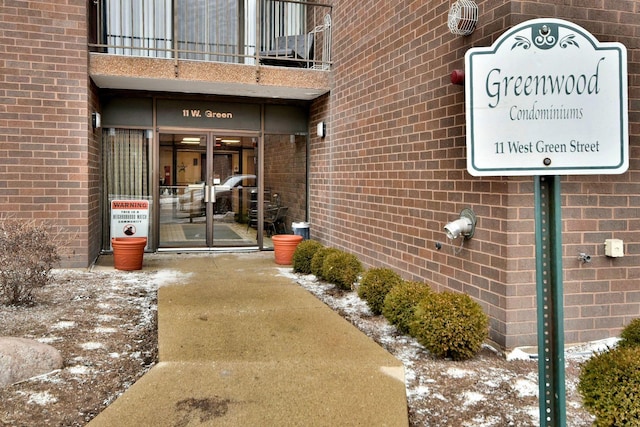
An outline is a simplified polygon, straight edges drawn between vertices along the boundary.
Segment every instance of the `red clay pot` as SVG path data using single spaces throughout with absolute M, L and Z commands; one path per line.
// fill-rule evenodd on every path
M 273 245 L 274 245 L 275 260 L 276 264 L 283 265 L 288 265 L 292 264 L 293 254 L 299 243 L 303 240 L 303 236 L 299 235 L 293 235 L 284 234 L 280 235 L 276 235 L 272 236 Z
M 147 237 L 117 237 L 111 239 L 114 259 L 114 267 L 119 270 L 123 270 L 127 271 L 132 270 L 141 270 L 142 268 L 144 249 L 147 243 Z

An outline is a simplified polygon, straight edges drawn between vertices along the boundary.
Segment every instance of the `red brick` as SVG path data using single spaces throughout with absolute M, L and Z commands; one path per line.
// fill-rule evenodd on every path
M 402 15 L 405 26 L 397 27 L 397 17 L 389 12 L 389 2 L 377 2 L 375 10 L 369 10 L 365 3 L 337 3 L 333 11 L 336 21 L 347 25 L 334 28 L 334 39 L 339 49 L 335 62 L 349 61 L 334 70 L 334 86 L 330 105 L 327 98 L 311 106 L 318 118 L 342 116 L 343 124 L 326 140 L 312 139 L 313 163 L 336 151 L 319 152 L 320 145 L 332 144 L 349 150 L 348 133 L 361 134 L 357 123 L 349 119 L 357 107 L 376 99 L 379 113 L 374 120 L 382 129 L 401 129 L 403 136 L 413 141 L 423 140 L 424 158 L 432 160 L 425 165 L 432 172 L 425 187 L 434 191 L 423 195 L 427 200 L 424 206 L 431 214 L 426 226 L 435 240 L 445 242 L 440 253 L 426 239 L 425 250 L 435 254 L 432 278 L 439 289 L 449 287 L 451 278 L 470 277 L 462 288 L 483 302 L 496 317 L 506 312 L 501 299 L 482 292 L 480 278 L 501 283 L 503 292 L 510 292 L 513 286 L 527 290 L 523 298 L 535 296 L 533 180 L 529 178 L 471 178 L 464 170 L 464 145 L 463 88 L 447 85 L 447 74 L 461 66 L 463 55 L 469 47 L 489 44 L 510 26 L 530 18 L 548 16 L 577 21 L 603 41 L 630 37 L 629 26 L 635 33 L 632 46 L 638 46 L 640 23 L 632 20 L 629 14 L 639 12 L 640 2 L 619 0 L 603 5 L 602 0 L 578 0 L 560 5 L 554 0 L 480 3 L 482 17 L 475 32 L 467 38 L 454 38 L 447 32 L 444 12 L 427 21 L 418 15 Z M 637 167 L 640 152 L 632 150 L 632 172 L 619 176 L 583 176 L 563 178 L 563 242 L 567 243 L 565 272 L 573 287 L 584 292 L 568 297 L 576 304 L 587 303 L 589 308 L 567 327 L 567 336 L 574 339 L 605 334 L 613 330 L 610 326 L 594 328 L 592 316 L 601 317 L 599 310 L 610 311 L 617 298 L 605 293 L 600 297 L 603 308 L 593 306 L 593 292 L 609 292 L 610 280 L 630 284 L 640 276 L 638 268 L 640 247 L 627 248 L 626 266 L 609 265 L 601 252 L 604 238 L 622 238 L 629 242 L 638 240 L 628 232 L 639 228 L 637 189 L 640 184 L 640 173 L 630 180 L 630 176 Z M 473 208 L 479 218 L 476 234 L 472 240 L 464 243 L 458 256 L 452 255 L 452 249 L 441 230 L 463 207 Z M 419 129 L 423 135 L 412 135 L 416 127 L 402 127 L 402 114 L 413 115 L 412 105 L 400 106 L 407 95 L 418 95 L 430 116 Z M 368 85 L 374 81 L 385 82 L 381 64 L 403 64 L 395 44 L 397 39 L 409 40 L 402 52 L 403 57 L 422 55 L 419 69 L 394 66 L 394 84 Z M 518 343 L 535 344 L 535 332 L 515 331 L 508 322 L 491 334 L 501 344 Z M 385 265 L 394 268 L 406 276 L 414 276 L 411 264 L 406 267 L 397 261 L 405 256 L 399 248 L 392 248 L 384 256 L 368 258 L 371 266 Z M 360 150 L 365 155 L 376 146 L 391 146 L 402 143 L 397 135 L 373 132 L 365 135 Z M 319 178 L 327 178 L 339 160 L 326 158 L 328 167 L 320 175 L 311 169 L 311 198 L 315 200 L 322 190 Z M 638 102 L 630 98 L 631 140 L 638 142 L 640 137 Z M 366 221 L 377 222 L 377 212 L 385 207 L 368 204 L 366 212 L 356 204 L 355 208 L 367 215 Z M 332 219 L 312 209 L 313 222 L 321 228 L 333 226 Z M 637 71 L 630 67 L 630 93 L 639 96 Z M 591 251 L 592 264 L 578 265 L 577 251 Z M 340 247 L 347 244 L 334 235 L 323 242 Z M 403 186 L 390 177 L 379 185 L 391 188 Z M 353 55 L 354 48 L 376 46 L 362 55 Z M 398 168 L 393 158 L 381 159 L 386 168 Z M 398 223 L 410 221 L 400 213 L 393 220 Z M 381 36 L 389 31 L 399 35 L 394 39 Z M 363 248 L 353 247 L 355 253 L 362 253 L 367 244 L 364 240 Z M 354 75 L 362 84 L 353 90 Z M 354 95 L 348 102 L 340 95 L 344 93 Z M 342 233 L 349 236 L 350 230 L 347 224 Z M 373 24 L 379 30 L 372 34 L 369 30 Z M 634 49 L 629 49 L 630 58 L 637 54 Z M 358 172 L 350 174 L 357 181 Z M 618 32 L 621 23 L 626 28 Z

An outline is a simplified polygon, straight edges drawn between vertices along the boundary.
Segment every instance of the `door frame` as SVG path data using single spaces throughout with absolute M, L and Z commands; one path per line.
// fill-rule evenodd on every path
M 153 221 L 154 226 L 151 231 L 154 235 L 155 251 L 162 252 L 197 252 L 263 250 L 263 236 L 264 192 L 260 190 L 264 187 L 263 167 L 264 141 L 261 132 L 255 131 L 221 129 L 157 127 L 154 133 L 154 141 L 151 148 L 152 156 L 153 189 L 152 193 L 154 198 Z M 255 156 L 257 157 L 256 172 L 256 184 L 258 189 L 258 219 L 256 245 L 228 246 L 215 246 L 214 242 L 213 225 L 214 208 L 213 203 L 205 203 L 206 233 L 205 244 L 201 246 L 189 247 L 160 247 L 160 179 L 164 174 L 164 169 L 160 170 L 160 134 L 171 134 L 194 135 L 206 137 L 206 178 L 205 193 L 210 192 L 213 184 L 215 147 L 216 137 L 235 136 L 255 138 L 256 142 Z

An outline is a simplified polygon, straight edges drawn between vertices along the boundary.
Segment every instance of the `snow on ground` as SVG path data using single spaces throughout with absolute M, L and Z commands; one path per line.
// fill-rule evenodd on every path
M 169 270 L 153 272 L 129 272 L 75 269 L 54 269 L 51 273 L 51 283 L 39 291 L 37 304 L 32 307 L 0 307 L 0 328 L 4 335 L 31 338 L 40 342 L 53 345 L 64 357 L 64 368 L 22 381 L 0 390 L 0 425 L 83 425 L 120 394 L 153 364 L 157 348 L 155 340 L 156 295 L 158 287 L 177 281 L 185 274 Z
M 337 291 L 334 285 L 317 280 L 315 276 L 295 274 L 291 268 L 280 267 L 278 272 L 306 289 L 389 351 L 402 362 L 405 368 L 405 386 L 413 425 L 460 425 L 474 427 L 511 425 L 516 426 L 535 426 L 539 425 L 537 355 L 532 353 L 530 348 L 513 349 L 507 356 L 487 344 L 482 349 L 487 354 L 465 363 L 435 360 L 414 338 L 401 334 L 381 316 L 374 316 L 365 302 L 358 297 L 357 292 L 347 292 Z M 575 368 L 573 378 L 567 380 L 568 426 L 590 426 L 593 419 L 582 407 L 576 389 Z M 565 359 L 577 361 L 574 366 L 590 357 L 596 352 L 604 350 L 615 345 L 617 339 L 609 339 L 567 348 Z M 437 413 L 437 406 L 443 406 L 442 412 Z M 450 414 L 460 408 L 460 415 Z
M 29 312 L 28 320 L 11 308 L 0 313 L 0 324 L 11 325 L 10 333 L 25 335 L 13 318 L 21 318 L 29 323 L 45 325 L 45 329 L 25 334 L 45 343 L 54 343 L 68 354 L 64 368 L 20 384 L 1 395 L 0 409 L 25 422 L 19 425 L 43 425 L 44 418 L 50 417 L 52 405 L 72 408 L 77 399 L 70 391 L 82 387 L 85 400 L 81 408 L 59 425 L 71 425 L 71 419 L 88 420 L 100 409 L 112 401 L 141 374 L 140 367 L 150 362 L 152 354 L 142 353 L 133 344 L 149 334 L 157 308 L 155 298 L 157 289 L 166 285 L 184 283 L 186 273 L 169 270 L 141 273 L 59 270 L 53 272 L 60 283 L 43 290 L 54 303 Z M 334 286 L 317 280 L 314 275 L 294 275 L 291 268 L 279 268 L 279 272 L 307 290 L 390 352 L 403 363 L 405 370 L 405 383 L 411 426 L 466 426 L 470 427 L 537 426 L 539 418 L 537 402 L 537 356 L 528 349 L 516 349 L 505 356 L 491 346 L 484 346 L 480 354 L 470 361 L 454 362 L 434 358 L 414 338 L 401 334 L 381 316 L 374 316 L 356 292 L 337 291 Z M 569 362 L 567 383 L 567 425 L 574 427 L 591 426 L 593 419 L 582 407 L 576 392 L 576 363 Z M 592 342 L 566 349 L 567 361 L 586 360 L 596 351 L 602 351 L 617 344 L 615 339 Z M 109 396 L 98 402 L 99 392 Z M 124 340 L 115 337 L 124 333 L 128 334 Z

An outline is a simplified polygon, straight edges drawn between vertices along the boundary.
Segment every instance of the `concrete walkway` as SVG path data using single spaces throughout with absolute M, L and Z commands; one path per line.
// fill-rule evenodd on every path
M 280 273 L 284 267 L 274 264 L 272 251 L 263 253 L 187 255 L 167 254 L 145 255 L 144 270 L 172 269 L 184 273 L 182 282 L 159 288 L 158 296 L 159 363 L 90 423 L 89 427 L 141 426 L 408 426 L 408 419 L 403 366 L 400 362 L 307 291 Z M 109 257 L 101 257 L 102 268 L 109 268 Z

